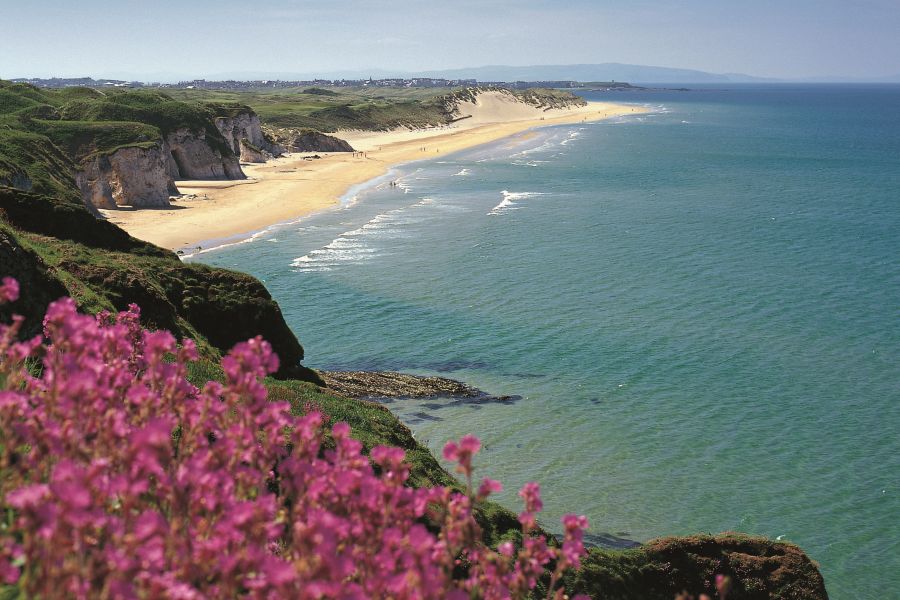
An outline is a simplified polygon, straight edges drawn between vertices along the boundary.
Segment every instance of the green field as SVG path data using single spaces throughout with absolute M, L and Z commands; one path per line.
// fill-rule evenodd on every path
M 165 90 L 171 97 L 185 102 L 218 103 L 240 103 L 248 105 L 257 113 L 264 124 L 274 127 L 318 130 L 326 133 L 348 128 L 377 130 L 388 129 L 400 126 L 422 127 L 443 124 L 447 119 L 442 97 L 453 91 L 447 88 L 385 88 L 307 87 L 271 90 L 229 91 L 174 89 Z

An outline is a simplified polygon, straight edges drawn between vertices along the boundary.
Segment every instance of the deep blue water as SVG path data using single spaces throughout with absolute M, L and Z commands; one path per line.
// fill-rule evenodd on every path
M 884 598 L 900 587 L 900 164 L 900 86 L 744 86 L 683 92 L 592 93 L 589 98 L 651 105 L 655 113 L 603 123 L 557 127 L 399 169 L 400 190 L 377 181 L 335 210 L 258 235 L 253 242 L 205 253 L 193 259 L 250 272 L 265 281 L 306 348 L 308 365 L 321 368 L 392 369 L 457 377 L 493 393 L 523 396 L 514 405 L 399 401 L 390 406 L 433 450 L 463 433 L 474 432 L 485 442 L 481 471 L 507 484 L 500 500 L 517 509 L 516 489 L 528 479 L 542 482 L 549 527 L 566 511 L 587 513 L 596 533 L 643 541 L 660 535 L 736 530 L 794 541 L 819 562 L 832 598 Z

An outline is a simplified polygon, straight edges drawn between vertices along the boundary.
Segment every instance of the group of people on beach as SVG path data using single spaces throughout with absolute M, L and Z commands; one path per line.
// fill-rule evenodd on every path
M 354 151 L 353 153 L 353 157 L 356 158 L 367 158 L 367 154 L 366 152 L 362 152 Z

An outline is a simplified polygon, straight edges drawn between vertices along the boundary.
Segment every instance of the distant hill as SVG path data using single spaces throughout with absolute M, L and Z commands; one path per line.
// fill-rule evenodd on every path
M 387 78 L 392 77 L 429 77 L 453 79 L 476 79 L 480 82 L 503 81 L 507 82 L 518 81 L 618 81 L 634 83 L 724 83 L 775 82 L 780 80 L 735 73 L 716 74 L 697 70 L 615 63 L 579 64 L 518 66 L 498 65 L 412 72 L 373 68 L 366 70 L 341 71 L 310 73 L 258 72 L 240 72 L 218 73 L 211 79 L 234 79 L 238 80 L 255 79 L 310 80 L 319 77 L 329 79 Z
M 545 65 L 525 66 L 503 66 L 499 65 L 428 72 L 432 76 L 450 78 L 475 78 L 480 81 L 555 80 L 594 81 L 626 81 L 632 83 L 703 83 L 772 82 L 778 80 L 734 73 L 718 74 L 695 70 L 615 63 L 596 64 Z
M 598 63 L 592 64 L 537 65 L 525 66 L 492 65 L 486 66 L 429 70 L 415 72 L 378 68 L 333 70 L 313 72 L 260 71 L 237 71 L 197 73 L 158 72 L 154 73 L 118 72 L 100 73 L 105 77 L 117 80 L 172 83 L 200 78 L 211 80 L 290 80 L 391 78 L 431 77 L 453 79 L 476 79 L 481 82 L 492 81 L 611 81 L 635 83 L 683 84 L 698 83 L 860 83 L 871 82 L 900 83 L 900 74 L 861 77 L 857 76 L 821 76 L 784 79 L 760 77 L 739 73 L 713 73 L 699 70 L 617 63 Z

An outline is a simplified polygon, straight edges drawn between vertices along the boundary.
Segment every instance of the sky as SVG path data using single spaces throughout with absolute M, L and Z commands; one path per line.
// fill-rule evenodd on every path
M 528 65 L 618 62 L 792 79 L 840 76 L 874 79 L 900 75 L 900 0 L 339 0 L 0 0 L 0 77 L 86 76 L 135 78 L 208 77 L 220 74 L 335 74 L 373 70 L 412 72 L 495 64 Z

